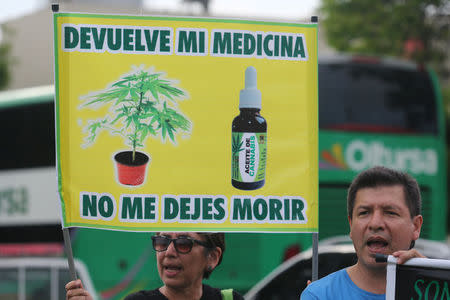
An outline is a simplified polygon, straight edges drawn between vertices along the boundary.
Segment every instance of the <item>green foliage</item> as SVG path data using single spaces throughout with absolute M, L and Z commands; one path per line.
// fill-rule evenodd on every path
M 376 1 L 368 0 L 322 0 L 321 11 L 324 17 L 323 23 L 328 43 L 339 51 L 367 54 L 384 55 L 409 58 L 421 63 L 428 63 L 433 65 L 441 75 L 444 71 L 442 62 L 447 58 L 450 38 L 450 31 L 445 11 L 450 4 L 449 0 L 380 0 Z M 405 47 L 409 42 L 417 42 L 415 50 L 409 54 Z
M 172 143 L 176 143 L 176 134 L 180 132 L 190 133 L 191 122 L 176 109 L 177 100 L 181 100 L 186 94 L 180 89 L 174 86 L 173 82 L 163 78 L 163 73 L 153 73 L 149 71 L 138 70 L 132 74 L 121 78 L 104 91 L 83 98 L 84 102 L 82 106 L 96 107 L 106 105 L 110 106 L 109 114 L 102 119 L 89 121 L 85 129 L 88 133 L 86 140 L 86 145 L 92 144 L 102 130 L 107 130 L 114 134 L 121 134 L 133 149 L 133 159 L 137 147 L 143 147 L 145 140 L 150 136 L 160 136 L 164 142 L 168 136 Z
M 11 45 L 8 41 L 7 37 L 13 33 L 9 29 L 2 25 L 0 25 L 0 33 L 2 36 L 2 40 L 0 40 L 0 90 L 6 88 L 10 80 L 10 72 L 12 60 L 11 55 Z
M 444 108 L 446 113 L 447 121 L 448 122 L 450 123 L 450 86 L 446 86 L 448 87 L 442 88 L 442 93 Z M 450 140 L 448 142 L 450 145 Z

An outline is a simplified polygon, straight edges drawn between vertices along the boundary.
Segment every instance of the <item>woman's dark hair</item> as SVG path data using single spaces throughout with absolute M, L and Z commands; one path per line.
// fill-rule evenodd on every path
M 225 243 L 225 237 L 224 233 L 206 233 L 198 232 L 198 234 L 204 237 L 207 244 L 210 245 L 210 248 L 205 248 L 206 250 L 206 254 L 207 254 L 212 251 L 217 247 L 219 247 L 222 251 L 221 255 L 218 262 L 217 267 L 221 262 L 226 248 Z M 214 269 L 206 269 L 203 274 L 203 278 L 207 279 L 210 276 Z
M 358 174 L 352 182 L 348 190 L 347 201 L 347 209 L 349 218 L 352 219 L 352 215 L 356 197 L 358 190 L 365 188 L 373 188 L 383 186 L 388 186 L 401 185 L 404 190 L 405 200 L 410 212 L 411 218 L 421 214 L 422 202 L 421 200 L 420 189 L 416 180 L 407 173 L 380 166 L 376 166 L 368 169 Z

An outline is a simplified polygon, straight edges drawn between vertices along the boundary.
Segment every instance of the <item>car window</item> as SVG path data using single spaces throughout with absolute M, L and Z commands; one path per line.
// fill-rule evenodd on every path
M 43 299 L 51 299 L 50 293 L 51 291 L 51 287 L 50 282 L 51 278 L 50 273 L 50 269 L 46 268 L 27 268 L 25 274 L 25 288 L 26 300 Z
M 18 284 L 18 270 L 16 269 L 0 269 L 0 299 L 5 300 L 16 300 L 17 298 Z
M 262 289 L 258 293 L 254 299 L 261 300 L 298 300 L 303 289 L 305 289 L 307 282 L 312 276 L 311 259 L 302 260 L 281 273 Z M 355 253 L 323 253 L 319 255 L 319 279 L 333 272 L 346 267 L 352 265 L 356 262 L 356 257 Z
M 58 281 L 58 299 L 65 299 L 66 295 L 65 285 L 70 281 L 71 281 L 71 278 L 68 269 L 59 269 L 58 274 L 59 272 Z

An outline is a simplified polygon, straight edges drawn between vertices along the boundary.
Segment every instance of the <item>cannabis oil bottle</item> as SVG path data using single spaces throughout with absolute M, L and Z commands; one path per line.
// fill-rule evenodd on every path
M 265 174 L 267 155 L 267 124 L 264 118 L 260 115 L 261 105 L 261 93 L 257 88 L 257 73 L 255 68 L 251 66 L 245 70 L 245 88 L 240 91 L 240 99 L 239 104 L 240 114 L 232 121 L 232 185 L 236 188 L 244 190 L 254 190 L 262 187 L 265 183 Z

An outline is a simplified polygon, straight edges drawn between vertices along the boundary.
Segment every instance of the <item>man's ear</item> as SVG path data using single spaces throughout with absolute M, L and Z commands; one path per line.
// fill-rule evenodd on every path
M 352 229 L 351 231 L 352 224 L 352 220 L 350 216 L 347 216 L 348 220 L 349 228 L 349 235 L 352 240 Z
M 420 236 L 421 228 L 423 223 L 423 219 L 422 215 L 416 215 L 418 216 L 414 216 L 412 220 L 414 228 L 413 233 L 413 240 L 417 240 Z

